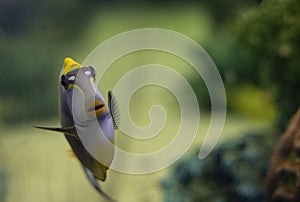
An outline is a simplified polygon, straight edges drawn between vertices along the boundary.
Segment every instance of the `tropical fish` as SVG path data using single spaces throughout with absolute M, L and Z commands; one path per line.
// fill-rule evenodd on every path
M 101 188 L 97 180 L 106 181 L 106 173 L 113 160 L 114 152 L 114 130 L 119 126 L 119 119 L 117 103 L 114 96 L 110 90 L 108 93 L 108 106 L 104 103 L 104 98 L 97 86 L 96 81 L 95 68 L 88 66 L 83 66 L 76 62 L 70 58 L 65 58 L 63 67 L 62 67 L 59 79 L 59 111 L 61 127 L 46 127 L 36 126 L 37 128 L 65 133 L 64 134 L 72 149 L 75 155 L 79 160 L 88 179 L 97 191 L 108 200 L 112 200 Z

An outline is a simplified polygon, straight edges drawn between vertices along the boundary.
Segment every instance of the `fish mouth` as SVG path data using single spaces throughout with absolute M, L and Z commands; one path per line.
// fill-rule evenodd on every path
M 106 109 L 106 105 L 100 100 L 95 100 L 97 101 L 92 102 L 89 107 L 88 110 L 88 114 L 90 115 L 94 115 L 96 114 L 98 116 L 103 115 L 105 113 Z

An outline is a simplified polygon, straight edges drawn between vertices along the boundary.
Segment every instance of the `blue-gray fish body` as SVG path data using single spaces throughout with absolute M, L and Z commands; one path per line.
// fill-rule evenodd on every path
M 66 58 L 59 77 L 59 111 L 61 126 L 61 128 L 41 127 L 36 127 L 43 129 L 61 132 L 64 134 L 74 153 L 82 165 L 84 172 L 95 189 L 107 199 L 112 200 L 108 195 L 103 192 L 97 180 L 106 181 L 106 173 L 113 160 L 114 152 L 114 131 L 117 127 L 118 123 L 118 110 L 115 100 L 110 90 L 108 96 L 108 108 L 105 103 L 104 99 L 97 86 L 95 76 L 95 70 L 91 67 L 85 67 L 79 64 L 70 58 Z

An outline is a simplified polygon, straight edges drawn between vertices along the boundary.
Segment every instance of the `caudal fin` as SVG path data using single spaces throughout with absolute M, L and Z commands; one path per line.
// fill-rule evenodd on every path
M 97 191 L 106 199 L 108 200 L 106 201 L 113 202 L 118 202 L 112 198 L 103 191 L 98 181 L 94 176 L 92 172 L 87 168 L 84 166 L 82 166 L 86 175 L 90 182 Z

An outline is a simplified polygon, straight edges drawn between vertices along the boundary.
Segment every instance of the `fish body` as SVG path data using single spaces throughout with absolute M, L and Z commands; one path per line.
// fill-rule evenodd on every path
M 110 197 L 103 192 L 97 180 L 105 181 L 107 171 L 112 162 L 114 154 L 114 131 L 117 127 L 118 121 L 118 110 L 115 99 L 111 91 L 108 94 L 108 107 L 106 104 L 103 96 L 97 86 L 96 81 L 95 69 L 91 67 L 86 67 L 81 65 L 70 58 L 66 58 L 59 77 L 59 112 L 61 127 L 54 128 L 52 127 L 36 127 L 38 128 L 60 132 L 64 134 L 74 153 L 80 162 L 87 177 L 96 190 L 107 199 L 112 200 Z
M 106 171 L 108 170 L 108 166 L 102 164 L 95 159 L 87 150 L 82 143 L 79 137 L 75 137 L 67 134 L 65 136 L 72 149 L 74 153 L 78 159 L 82 164 L 84 166 L 91 171 L 96 178 L 104 182 L 106 178 Z M 79 90 L 69 85 L 75 85 L 72 81 L 68 84 L 63 84 L 68 86 L 66 87 L 60 84 L 59 86 L 59 104 L 60 120 L 62 128 L 72 127 L 75 126 L 72 109 L 72 95 L 74 90 Z M 60 80 L 61 84 L 63 78 L 67 80 L 75 75 L 75 80 L 78 74 L 85 74 L 81 71 L 82 66 L 75 62 L 71 61 L 67 58 L 64 63 L 64 66 L 61 71 Z M 107 127 L 109 127 L 113 135 L 113 124 L 112 119 L 107 110 L 106 111 L 101 118 L 107 119 L 108 124 L 109 123 Z M 114 136 L 110 134 L 111 135 L 110 139 L 113 144 Z M 88 92 L 80 86 L 78 87 L 83 90 L 84 94 Z M 92 73 L 91 75 L 87 75 L 87 81 L 92 77 Z M 89 71 L 90 67 L 85 70 Z M 70 68 L 71 65 L 73 65 L 73 68 Z M 101 101 L 103 104 L 104 102 L 102 99 Z M 111 161 L 112 161 L 113 156 L 112 154 Z M 100 99 L 100 97 L 97 98 Z

